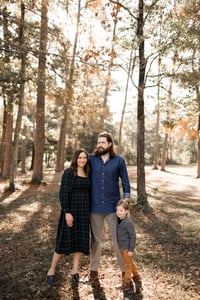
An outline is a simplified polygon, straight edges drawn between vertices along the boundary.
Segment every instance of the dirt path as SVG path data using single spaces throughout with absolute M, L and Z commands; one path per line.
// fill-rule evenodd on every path
M 186 197 L 189 199 L 193 199 L 200 200 L 200 179 L 196 178 L 197 169 L 196 165 L 182 166 L 177 166 L 171 165 L 166 167 L 166 173 L 159 170 L 153 170 L 151 166 L 146 166 L 145 170 L 147 189 L 148 191 L 148 188 L 153 189 L 156 193 L 156 190 L 162 191 L 167 193 L 174 194 L 179 197 Z M 133 185 L 136 189 L 136 167 L 130 167 L 129 172 L 131 176 Z
M 32 174 L 26 174 L 20 177 L 18 184 L 19 189 L 13 194 L 4 193 L 7 182 L 0 182 L 0 189 L 2 193 L 0 203 L 0 215 L 1 219 L 0 228 L 0 262 L 1 266 L 0 281 L 0 300 L 45 300 L 49 299 L 60 300 L 121 300 L 125 299 L 140 300 L 195 300 L 200 299 L 200 254 L 199 250 L 200 238 L 200 220 L 199 216 L 200 210 L 200 180 L 195 178 L 196 166 L 183 167 L 167 166 L 167 172 L 154 170 L 150 167 L 146 167 L 146 180 L 149 204 L 152 210 L 145 214 L 133 206 L 132 215 L 135 225 L 138 238 L 135 256 L 138 267 L 143 278 L 143 293 L 139 295 L 132 293 L 124 293 L 116 290 L 115 286 L 119 284 L 121 275 L 118 268 L 107 228 L 105 226 L 100 273 L 100 286 L 92 286 L 81 282 L 78 287 L 72 286 L 70 281 L 71 257 L 64 257 L 58 268 L 56 276 L 56 288 L 50 289 L 45 283 L 46 274 L 55 245 L 55 239 L 60 208 L 58 198 L 59 185 L 61 174 L 55 174 L 53 170 L 45 170 L 44 183 L 39 186 L 32 186 L 28 184 Z M 133 201 L 136 197 L 136 168 L 130 166 L 129 171 L 133 192 Z M 80 273 L 83 278 L 88 274 L 89 257 L 82 257 Z

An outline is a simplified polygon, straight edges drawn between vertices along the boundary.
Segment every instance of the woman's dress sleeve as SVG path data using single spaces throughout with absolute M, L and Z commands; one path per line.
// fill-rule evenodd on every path
M 66 169 L 63 174 L 61 180 L 61 184 L 59 193 L 59 197 L 62 211 L 65 213 L 70 213 L 71 209 L 71 196 L 73 187 L 74 177 L 73 173 L 71 169 Z

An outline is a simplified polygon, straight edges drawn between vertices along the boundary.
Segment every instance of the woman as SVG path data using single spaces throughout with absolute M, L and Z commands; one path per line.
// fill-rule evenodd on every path
M 90 187 L 89 172 L 90 171 L 89 164 L 89 158 L 87 153 L 83 148 L 75 151 L 70 168 L 66 169 L 63 174 L 62 177 L 59 195 L 61 207 L 61 212 L 58 226 L 55 252 L 54 252 L 50 268 L 47 274 L 47 282 L 52 287 L 55 283 L 55 273 L 57 264 L 63 254 L 68 255 L 73 254 L 72 279 L 77 282 L 79 281 L 78 267 L 80 258 L 82 253 L 87 256 L 89 253 L 89 191 Z

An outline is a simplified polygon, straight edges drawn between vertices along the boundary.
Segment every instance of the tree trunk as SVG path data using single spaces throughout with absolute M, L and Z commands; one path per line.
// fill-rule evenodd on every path
M 21 171 L 22 173 L 26 173 L 26 139 L 24 138 L 22 139 L 21 150 Z
M 105 86 L 104 97 L 103 106 L 104 114 L 102 115 L 107 115 L 108 97 L 110 89 L 111 77 L 111 71 L 112 69 L 115 56 L 114 45 L 116 38 L 116 30 L 118 19 L 119 6 L 115 4 L 114 6 L 112 15 L 114 23 L 112 38 L 112 44 L 111 48 L 110 61 L 108 67 L 108 72 L 106 77 Z M 101 120 L 102 126 L 102 131 L 106 130 L 105 129 L 105 123 L 103 119 Z
M 13 103 L 11 99 L 8 99 L 8 103 L 6 105 L 4 101 L 4 118 L 3 122 L 2 149 L 2 170 L 1 174 L 2 178 L 7 179 L 9 178 L 10 174 L 10 167 L 12 155 L 12 143 L 13 123 Z
M 163 147 L 162 158 L 161 167 L 161 171 L 165 171 L 167 155 L 168 144 L 168 140 L 170 132 L 173 127 L 173 124 L 170 124 L 170 117 L 171 113 L 170 109 L 169 110 L 167 114 L 166 120 L 168 124 L 168 125 L 165 126 L 165 137 Z M 169 108 L 171 107 L 172 99 L 172 93 L 173 77 L 171 76 L 169 85 L 168 96 L 169 94 L 168 106 Z M 175 50 L 173 58 L 172 74 L 174 74 L 175 67 L 177 58 L 177 50 Z
M 63 111 L 64 113 L 61 126 L 59 139 L 58 144 L 57 159 L 56 168 L 56 172 L 60 172 L 64 169 L 65 155 L 65 149 L 66 129 L 67 123 L 68 107 L 71 102 L 72 102 L 73 98 L 72 86 L 73 82 L 74 70 L 74 65 L 77 46 L 79 30 L 80 15 L 81 7 L 81 0 L 79 0 L 78 3 L 77 21 L 76 26 L 76 31 L 74 39 L 73 52 L 70 68 L 69 78 L 67 79 L 66 80 L 66 94 L 67 94 L 63 107 Z M 66 69 L 68 69 L 68 66 L 66 66 Z
M 158 79 L 157 96 L 157 111 L 156 128 L 155 140 L 154 149 L 154 165 L 153 169 L 158 169 L 159 150 L 159 132 L 160 114 L 160 70 L 161 60 L 160 55 L 159 53 L 158 64 Z
M 199 113 L 198 118 L 198 142 L 197 157 L 197 178 L 200 178 L 200 94 L 198 86 L 197 89 L 197 93 L 198 109 Z
M 58 143 L 57 158 L 55 171 L 57 172 L 61 172 L 64 168 L 64 156 L 65 144 L 66 132 L 67 118 L 67 114 L 65 111 L 65 116 L 62 120 L 62 122 L 60 130 L 60 134 Z
M 122 138 L 122 132 L 124 120 L 125 111 L 127 102 L 127 98 L 129 82 L 130 76 L 132 69 L 133 50 L 132 48 L 131 51 L 129 63 L 129 66 L 128 71 L 126 84 L 125 91 L 125 95 L 123 107 L 121 117 L 119 129 L 118 146 L 118 153 L 121 154 Z
M 167 154 L 168 138 L 168 134 L 169 136 L 168 131 L 169 129 L 168 128 L 164 130 L 166 131 L 165 133 L 165 137 L 163 147 L 162 157 L 161 164 L 161 171 L 165 171 L 166 162 Z
M 32 183 L 36 184 L 40 184 L 43 178 L 43 167 L 44 145 L 45 139 L 44 130 L 45 116 L 44 112 L 45 108 L 45 77 L 46 57 L 46 53 L 48 33 L 48 21 L 47 17 L 48 11 L 48 0 L 43 0 L 42 3 L 41 19 L 40 38 L 39 62 L 38 71 L 37 99 L 36 110 L 36 128 L 34 144 L 35 150 L 34 162 L 32 179 Z
M 15 189 L 15 179 L 17 170 L 18 158 L 19 137 L 19 136 L 21 129 L 21 125 L 24 108 L 24 97 L 25 77 L 25 70 L 26 54 L 24 50 L 24 25 L 25 7 L 23 3 L 21 5 L 21 18 L 20 29 L 19 38 L 21 53 L 20 52 L 21 60 L 21 68 L 20 75 L 21 73 L 20 91 L 18 107 L 18 112 L 15 129 L 14 134 L 12 157 L 10 168 L 9 187 L 10 191 L 14 191 Z
M 1 142 L 1 177 L 6 179 L 9 178 L 10 170 L 10 165 L 12 153 L 12 143 L 13 121 L 13 101 L 12 96 L 8 96 L 6 99 L 6 86 L 2 85 L 2 97 L 4 101 L 3 126 Z M 4 64 L 5 67 L 10 61 L 9 50 L 9 41 L 8 20 L 8 13 L 6 7 L 3 10 L 3 28 L 4 48 L 6 49 L 3 60 Z
M 147 198 L 145 180 L 145 156 L 144 158 L 145 150 L 145 128 L 144 105 L 144 99 L 145 75 L 146 63 L 144 53 L 144 37 L 143 32 L 144 22 L 143 15 L 144 5 L 143 0 L 139 0 L 139 11 L 138 22 L 137 33 L 139 44 L 139 73 L 138 96 L 137 119 L 137 204 L 144 206 L 147 204 Z
M 198 137 L 198 149 L 197 152 L 198 150 L 197 154 L 198 152 L 197 157 L 197 178 L 200 178 L 200 116 L 199 118 L 199 122 Z

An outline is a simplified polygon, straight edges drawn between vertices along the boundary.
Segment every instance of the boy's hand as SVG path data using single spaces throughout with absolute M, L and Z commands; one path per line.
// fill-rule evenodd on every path
M 128 252 L 128 256 L 133 256 L 133 252 L 129 251 Z

